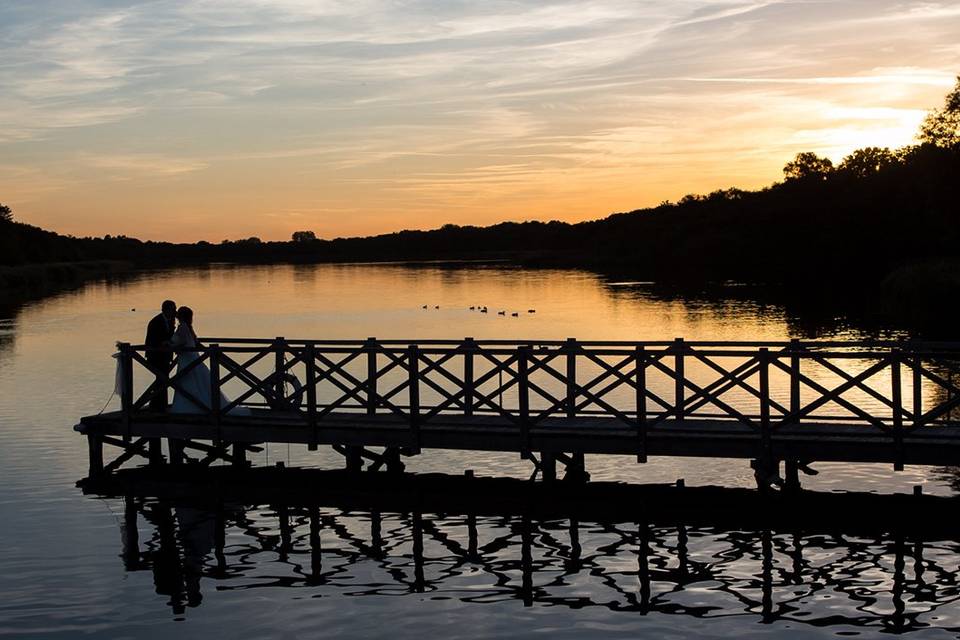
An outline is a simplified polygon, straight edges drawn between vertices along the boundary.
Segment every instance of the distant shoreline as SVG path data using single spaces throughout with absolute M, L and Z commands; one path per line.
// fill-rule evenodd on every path
M 131 262 L 116 260 L 97 260 L 68 262 L 42 263 L 14 266 L 0 266 L 0 301 L 7 302 L 13 301 L 18 302 L 34 299 L 41 299 L 66 288 L 82 285 L 92 280 L 113 276 L 120 276 L 141 270 Z

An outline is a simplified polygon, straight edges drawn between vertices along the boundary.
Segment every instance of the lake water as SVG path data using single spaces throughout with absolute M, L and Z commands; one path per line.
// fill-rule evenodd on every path
M 645 284 L 612 282 L 578 271 L 342 265 L 238 267 L 227 266 L 153 273 L 115 283 L 101 283 L 0 312 L 0 601 L 0 635 L 49 637 L 155 637 L 227 634 L 237 637 L 282 636 L 500 637 L 533 634 L 572 637 L 614 636 L 711 637 L 773 633 L 781 638 L 902 632 L 918 637 L 956 637 L 960 629 L 957 540 L 924 540 L 924 553 L 898 569 L 891 538 L 881 531 L 870 540 L 837 532 L 804 540 L 804 570 L 792 573 L 792 533 L 736 531 L 701 526 L 685 533 L 691 561 L 682 580 L 675 575 L 677 532 L 653 525 L 651 567 L 664 569 L 651 583 L 647 608 L 638 606 L 636 538 L 617 538 L 609 523 L 581 523 L 576 563 L 559 521 L 531 522 L 527 551 L 502 518 L 478 521 L 480 546 L 507 534 L 506 542 L 489 548 L 480 564 L 461 560 L 431 537 L 420 551 L 425 574 L 419 586 L 406 579 L 413 555 L 407 515 L 383 513 L 384 557 L 358 553 L 348 538 L 323 539 L 321 580 L 303 577 L 310 553 L 310 523 L 301 513 L 283 533 L 270 505 L 237 505 L 226 517 L 223 553 L 214 553 L 204 529 L 216 516 L 194 506 L 147 502 L 136 520 L 143 554 L 125 568 L 120 532 L 125 528 L 123 500 L 83 496 L 74 484 L 87 473 L 86 443 L 72 429 L 78 418 L 113 406 L 113 343 L 142 341 L 145 326 L 165 297 L 194 308 L 200 335 L 317 338 L 495 338 L 641 340 L 783 340 L 795 336 L 804 323 L 779 307 L 735 299 L 703 301 L 663 298 Z M 654 459 L 642 466 L 627 458 L 591 457 L 586 464 L 596 480 L 752 486 L 753 476 L 745 461 Z M 897 474 L 885 465 L 816 464 L 821 475 L 803 480 L 810 489 L 898 493 L 922 484 L 926 493 L 951 495 L 950 475 L 939 469 L 913 467 Z M 428 452 L 407 461 L 408 471 L 527 477 L 530 466 L 511 455 Z M 336 454 L 273 445 L 254 462 L 335 468 L 343 464 Z M 323 517 L 369 530 L 369 517 L 327 508 Z M 524 592 L 517 566 L 532 552 L 536 583 Z M 438 530 L 458 525 L 441 514 L 423 514 Z M 845 327 L 816 337 L 858 338 L 857 328 Z M 774 600 L 766 605 L 760 587 L 767 570 Z M 165 565 L 183 587 L 171 596 Z M 764 544 L 772 550 L 770 563 L 757 555 Z M 468 310 L 471 305 L 488 305 L 489 315 Z

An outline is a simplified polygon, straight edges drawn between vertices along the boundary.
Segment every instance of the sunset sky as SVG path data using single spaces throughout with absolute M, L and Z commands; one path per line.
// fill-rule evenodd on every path
M 163 240 L 286 239 L 294 229 L 312 229 L 321 237 L 527 219 L 583 220 L 728 186 L 755 187 L 780 179 L 782 165 L 799 151 L 814 151 L 837 160 L 856 147 L 908 145 L 926 109 L 938 106 L 960 72 L 960 2 L 834 1 L 527 1 L 223 0 L 128 2 L 117 0 L 4 0 L 0 5 L 0 201 L 11 206 L 19 220 L 75 235 L 124 234 Z

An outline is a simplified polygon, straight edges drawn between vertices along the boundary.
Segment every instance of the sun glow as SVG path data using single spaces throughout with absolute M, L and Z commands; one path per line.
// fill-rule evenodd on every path
M 824 123 L 842 123 L 838 126 L 833 126 L 797 132 L 796 141 L 828 157 L 837 162 L 854 150 L 867 147 L 877 147 L 895 149 L 916 143 L 916 135 L 927 111 L 920 109 L 904 109 L 869 107 L 834 107 L 826 110 L 822 115 Z

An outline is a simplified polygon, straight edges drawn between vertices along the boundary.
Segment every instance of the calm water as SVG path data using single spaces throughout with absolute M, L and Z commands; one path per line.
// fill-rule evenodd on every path
M 960 608 L 956 604 L 957 541 L 928 540 L 919 559 L 900 564 L 884 531 L 870 539 L 818 534 L 804 540 L 803 570 L 794 572 L 790 532 L 725 531 L 708 527 L 687 531 L 688 562 L 677 577 L 677 531 L 652 527 L 648 604 L 641 608 L 635 535 L 617 537 L 608 524 L 582 523 L 575 563 L 559 522 L 535 522 L 515 537 L 512 523 L 493 519 L 478 522 L 480 545 L 508 536 L 502 544 L 489 546 L 481 562 L 464 561 L 428 535 L 422 550 L 422 580 L 416 579 L 408 514 L 383 514 L 384 558 L 362 553 L 346 538 L 324 534 L 319 582 L 311 573 L 310 525 L 300 513 L 284 533 L 269 505 L 237 507 L 227 513 L 222 553 L 209 540 L 211 514 L 192 506 L 149 503 L 137 519 L 142 554 L 125 564 L 120 532 L 125 528 L 123 501 L 85 497 L 73 486 L 86 472 L 85 442 L 70 429 L 78 417 L 111 406 L 114 341 L 139 341 L 159 302 L 168 296 L 195 309 L 198 332 L 205 335 L 340 338 L 519 338 L 772 340 L 793 337 L 799 325 L 780 308 L 741 302 L 687 302 L 657 298 L 643 283 L 610 283 L 580 272 L 351 266 L 225 267 L 147 275 L 121 284 L 99 284 L 9 311 L 0 320 L 0 532 L 0 633 L 10 635 L 131 637 L 225 633 L 242 637 L 328 635 L 488 637 L 520 634 L 707 637 L 772 633 L 784 637 L 903 631 L 914 637 L 955 637 L 960 629 Z M 751 486 L 753 476 L 746 463 L 716 460 L 685 462 L 657 459 L 639 466 L 627 458 L 588 458 L 595 479 Z M 928 493 L 952 493 L 940 469 L 914 468 L 897 474 L 885 466 L 819 464 L 820 476 L 804 480 L 808 488 L 903 492 L 920 483 Z M 513 456 L 429 452 L 407 461 L 410 470 L 526 477 L 531 469 Z M 275 446 L 258 455 L 257 463 L 284 461 L 292 465 L 337 467 L 341 461 L 330 453 Z M 327 509 L 324 517 L 369 531 L 368 516 Z M 523 588 L 523 558 L 537 566 L 533 585 Z M 458 524 L 437 514 L 423 515 L 440 531 Z M 470 305 L 488 305 L 490 315 L 468 311 Z M 824 336 L 857 337 L 853 328 Z M 511 310 L 538 312 L 510 318 Z

